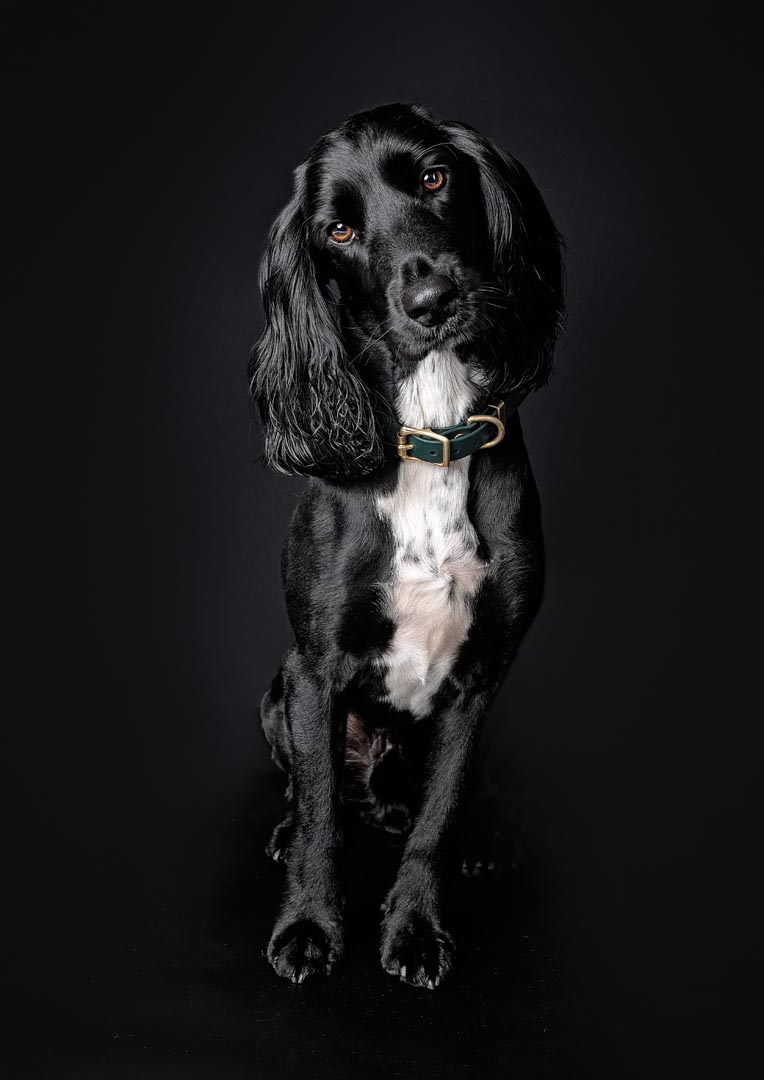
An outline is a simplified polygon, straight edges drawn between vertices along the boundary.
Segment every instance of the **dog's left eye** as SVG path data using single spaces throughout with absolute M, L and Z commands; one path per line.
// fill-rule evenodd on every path
M 329 227 L 328 232 L 330 237 L 335 243 L 344 244 L 352 240 L 355 234 L 353 228 L 341 222 L 335 222 Z
M 440 169 L 432 169 L 424 172 L 422 176 L 422 185 L 426 191 L 435 192 L 440 190 L 445 186 L 446 180 L 446 174 L 444 170 Z

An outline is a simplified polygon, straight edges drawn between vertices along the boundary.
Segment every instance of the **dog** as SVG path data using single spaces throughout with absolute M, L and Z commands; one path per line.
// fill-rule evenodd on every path
M 381 961 L 384 970 L 414 987 L 436 988 L 454 968 L 455 942 L 444 921 L 443 902 L 483 721 L 542 599 L 544 557 L 539 500 L 516 411 L 524 396 L 547 383 L 564 315 L 562 241 L 536 187 L 520 162 L 464 123 L 437 120 L 424 107 L 398 104 L 356 114 L 319 140 L 294 175 L 294 194 L 270 230 L 259 275 L 266 323 L 249 361 L 250 387 L 264 433 L 263 461 L 277 471 L 311 478 L 293 517 L 283 554 L 283 582 L 294 641 L 261 705 L 262 726 L 276 762 L 288 776 L 286 817 L 274 832 L 267 851 L 286 865 L 286 889 L 266 955 L 277 973 L 296 982 L 331 971 L 343 954 L 343 902 L 338 876 L 344 806 L 354 804 L 369 823 L 406 836 L 399 871 L 382 907 Z

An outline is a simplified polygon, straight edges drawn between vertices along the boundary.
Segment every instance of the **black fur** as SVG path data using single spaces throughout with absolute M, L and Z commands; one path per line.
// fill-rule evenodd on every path
M 483 718 L 540 603 L 543 583 L 543 547 L 538 499 L 517 416 L 511 419 L 504 443 L 471 459 L 468 511 L 489 569 L 475 600 L 470 634 L 425 719 L 398 712 L 384 701 L 383 676 L 373 662 L 383 654 L 395 629 L 380 605 L 379 585 L 390 575 L 393 540 L 375 510 L 375 497 L 394 488 L 398 468 L 431 468 L 403 463 L 382 443 L 380 416 L 395 413 L 395 387 L 434 346 L 449 346 L 484 373 L 486 403 L 519 388 L 536 389 L 547 381 L 563 316 L 563 278 L 559 238 L 541 198 L 522 165 L 465 124 L 436 121 L 421 107 L 394 105 L 352 117 L 320 141 L 296 172 L 294 196 L 271 230 L 260 276 L 267 323 L 250 361 L 250 382 L 265 434 L 265 461 L 275 469 L 314 477 L 295 513 L 283 558 L 284 593 L 296 640 L 262 705 L 262 721 L 275 760 L 289 775 L 287 818 L 274 833 L 269 853 L 286 861 L 286 893 L 267 953 L 277 973 L 296 980 L 330 970 L 342 955 L 342 900 L 336 871 L 341 848 L 340 802 L 356 801 L 367 821 L 408 835 L 397 881 L 386 899 L 381 952 L 384 969 L 415 985 L 436 986 L 452 967 L 454 944 L 442 921 L 442 893 L 458 816 Z M 400 300 L 405 286 L 435 276 L 448 279 L 459 292 L 453 311 L 428 326 L 408 316 Z M 422 174 L 439 166 L 448 180 L 436 195 L 422 188 Z M 327 233 L 335 221 L 354 227 L 351 242 L 337 245 Z

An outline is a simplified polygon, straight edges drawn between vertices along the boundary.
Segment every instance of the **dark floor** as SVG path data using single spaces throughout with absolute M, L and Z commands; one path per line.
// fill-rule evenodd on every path
M 285 1077 L 458 1077 L 469 1067 L 478 1076 L 554 1077 L 591 1075 L 576 1050 L 582 1018 L 565 985 L 544 919 L 533 905 L 523 854 L 507 843 L 499 849 L 500 868 L 487 879 L 457 878 L 451 896 L 451 921 L 461 946 L 457 978 L 435 993 L 411 989 L 385 975 L 378 962 L 379 904 L 394 874 L 400 850 L 398 841 L 358 825 L 349 827 L 345 874 L 348 900 L 346 961 L 331 978 L 296 986 L 276 978 L 262 955 L 278 900 L 283 870 L 262 854 L 269 828 L 280 817 L 282 776 L 264 761 L 250 788 L 255 800 L 242 791 L 241 805 L 231 804 L 224 820 L 210 818 L 197 837 L 199 860 L 222 868 L 222 876 L 209 884 L 209 899 L 164 896 L 132 939 L 125 940 L 117 955 L 108 955 L 114 941 L 104 937 L 104 953 L 74 960 L 68 977 L 31 979 L 35 1009 L 25 1028 L 14 1026 L 2 1060 L 1 1075 L 39 1077 Z M 77 942 L 68 942 L 64 951 L 77 952 Z

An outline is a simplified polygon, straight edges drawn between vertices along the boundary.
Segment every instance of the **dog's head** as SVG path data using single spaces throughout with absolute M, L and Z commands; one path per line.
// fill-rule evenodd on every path
M 390 105 L 354 116 L 318 142 L 296 173 L 293 198 L 274 223 L 262 262 L 261 281 L 266 324 L 250 360 L 250 384 L 265 430 L 265 461 L 278 471 L 334 478 L 369 473 L 384 461 L 377 416 L 381 408 L 394 413 L 391 396 L 396 370 L 404 373 L 434 349 L 447 347 L 481 369 L 488 395 L 541 386 L 550 374 L 553 350 L 563 319 L 563 278 L 559 237 L 539 193 L 521 164 L 464 123 L 438 121 L 419 106 Z

